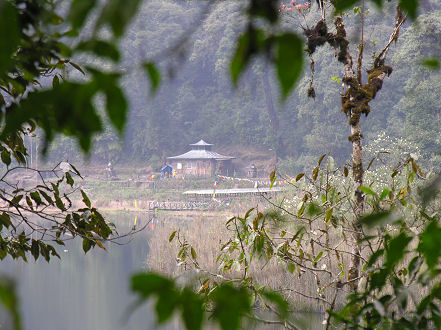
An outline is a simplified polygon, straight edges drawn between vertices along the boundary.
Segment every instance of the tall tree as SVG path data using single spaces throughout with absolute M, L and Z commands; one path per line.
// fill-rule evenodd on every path
M 312 75 L 308 96 L 315 97 L 315 90 L 313 86 L 314 62 L 313 55 L 317 48 L 326 44 L 335 49 L 337 60 L 343 64 L 343 76 L 342 81 L 347 87 L 341 98 L 341 111 L 348 117 L 351 134 L 348 139 L 352 144 L 352 173 L 355 191 L 354 204 L 354 231 L 353 238 L 354 242 L 359 242 L 362 237 L 362 228 L 359 221 L 364 212 L 364 193 L 360 188 L 363 184 L 363 173 L 362 132 L 360 118 L 362 114 L 368 115 L 371 110 L 369 104 L 383 86 L 384 79 L 392 73 L 392 67 L 386 65 L 386 56 L 393 42 L 397 41 L 400 29 L 407 16 L 402 13 L 400 6 L 397 6 L 395 24 L 394 28 L 385 47 L 381 49 L 366 72 L 368 75 L 367 79 L 363 79 L 363 61 L 365 42 L 365 7 L 364 0 L 362 0 L 359 10 L 360 20 L 360 35 L 356 47 L 352 47 L 358 50 L 358 55 L 355 64 L 351 53 L 351 44 L 347 36 L 347 30 L 343 22 L 343 15 L 338 15 L 333 18 L 335 33 L 329 32 L 327 24 L 325 3 L 320 7 L 321 17 L 313 28 L 306 28 L 304 33 L 307 38 L 307 50 L 310 58 Z M 360 244 L 353 244 L 352 259 L 349 274 L 351 290 L 356 292 L 358 284 L 353 279 L 359 278 L 361 249 Z

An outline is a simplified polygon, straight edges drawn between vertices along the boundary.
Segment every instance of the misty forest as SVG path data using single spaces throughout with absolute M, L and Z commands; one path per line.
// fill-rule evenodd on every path
M 284 0 L 211 1 L 207 0 L 70 0 L 0 0 L 0 328 L 17 330 L 108 329 L 441 329 L 441 2 L 437 0 Z

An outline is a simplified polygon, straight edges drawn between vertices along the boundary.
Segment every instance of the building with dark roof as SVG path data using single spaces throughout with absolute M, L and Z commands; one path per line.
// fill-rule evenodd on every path
M 190 145 L 192 149 L 183 154 L 176 156 L 168 157 L 168 159 L 172 165 L 177 176 L 193 175 L 198 176 L 212 176 L 217 173 L 224 175 L 233 175 L 233 169 L 232 160 L 236 158 L 234 157 L 222 155 L 211 150 L 213 145 L 201 140 L 198 142 Z

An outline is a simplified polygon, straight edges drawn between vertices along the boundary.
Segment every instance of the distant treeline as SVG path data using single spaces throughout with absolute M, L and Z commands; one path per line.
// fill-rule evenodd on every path
M 95 138 L 93 159 L 102 162 L 132 162 L 159 163 L 167 156 L 185 151 L 188 144 L 203 139 L 218 146 L 261 146 L 276 151 L 281 168 L 294 171 L 302 169 L 324 153 L 330 153 L 340 163 L 349 159 L 351 144 L 346 140 L 350 133 L 341 107 L 339 93 L 343 91 L 341 76 L 342 68 L 333 55 L 333 50 L 322 47 L 314 53 L 316 99 L 306 97 L 310 76 L 309 63 L 305 63 L 304 76 L 285 103 L 280 102 L 278 86 L 271 67 L 256 58 L 235 89 L 229 78 L 229 64 L 238 33 L 244 28 L 245 21 L 240 12 L 240 2 L 232 1 L 220 2 L 207 13 L 203 13 L 201 2 L 184 1 L 154 0 L 145 4 L 120 46 L 125 56 L 124 69 L 130 73 L 123 83 L 124 90 L 130 102 L 129 120 L 123 140 L 110 129 Z M 391 55 L 392 75 L 386 80 L 381 92 L 371 104 L 371 113 L 364 123 L 364 143 L 369 144 L 381 134 L 395 138 L 401 137 L 404 151 L 408 146 L 417 147 L 424 159 L 429 160 L 441 151 L 441 72 L 420 65 L 425 58 L 441 57 L 441 6 L 438 0 L 425 5 L 417 22 L 407 22 L 398 42 Z M 380 49 L 393 26 L 393 14 L 377 16 L 374 7 L 367 16 L 366 57 Z M 161 70 L 161 86 L 153 97 L 147 81 L 141 72 L 131 71 L 134 64 L 142 59 L 153 59 Z M 53 143 L 50 159 L 80 159 L 81 155 L 74 155 L 74 142 L 64 137 Z M 319 13 L 312 9 L 304 21 L 294 15 L 283 17 L 284 28 L 296 30 L 301 33 L 301 27 Z M 76 62 L 98 65 L 93 58 L 83 57 Z M 345 20 L 359 19 L 353 12 Z M 394 13 L 385 2 L 384 12 Z

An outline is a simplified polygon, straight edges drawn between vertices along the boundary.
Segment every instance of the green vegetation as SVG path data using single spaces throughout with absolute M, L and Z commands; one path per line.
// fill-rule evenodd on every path
M 390 170 L 384 178 L 390 179 L 379 184 L 376 177 L 366 180 L 366 185 L 360 188 L 366 195 L 365 214 L 358 222 L 363 229 L 363 240 L 359 243 L 352 238 L 354 212 L 353 205 L 354 186 L 345 169 L 334 168 L 333 161 L 330 157 L 316 172 L 300 175 L 291 192 L 276 202 L 272 208 L 263 209 L 261 204 L 244 215 L 231 218 L 222 225 L 222 220 L 206 223 L 196 220 L 162 225 L 150 243 L 151 250 L 147 261 L 154 274 L 168 274 L 179 280 L 181 287 L 191 288 L 200 294 L 209 317 L 216 302 L 212 300 L 218 286 L 230 283 L 247 291 L 254 307 L 252 311 L 246 310 L 241 314 L 243 325 L 256 320 L 264 323 L 279 324 L 291 329 L 304 328 L 301 317 L 291 312 L 300 310 L 327 311 L 323 327 L 389 328 L 399 325 L 409 329 L 426 328 L 437 324 L 438 308 L 432 301 L 438 299 L 439 272 L 435 270 L 438 265 L 439 252 L 437 248 L 440 204 L 440 178 L 436 177 L 422 179 L 420 169 L 413 159 L 408 159 L 398 168 Z M 357 277 L 351 267 L 353 245 L 360 246 L 362 272 Z M 159 293 L 146 285 L 135 290 L 149 296 Z M 348 296 L 349 284 L 357 282 L 358 291 Z M 166 259 L 173 251 L 176 255 L 176 262 Z M 267 297 L 267 292 L 276 293 Z M 166 321 L 162 317 L 158 322 Z
M 199 266 L 198 253 L 184 235 L 173 231 L 168 241 L 178 241 L 177 261 L 186 269 L 195 269 L 199 275 L 184 285 L 155 273 L 133 275 L 132 288 L 143 302 L 154 295 L 158 323 L 165 322 L 178 310 L 188 329 L 199 329 L 207 322 L 205 312 L 223 329 L 239 329 L 244 318 L 294 329 L 298 327 L 291 314 L 289 291 L 319 301 L 328 315 L 324 325 L 330 328 L 332 319 L 352 328 L 441 328 L 439 261 L 439 176 L 430 172 L 439 171 L 440 127 L 439 69 L 440 2 L 435 0 L 421 6 L 411 0 L 387 3 L 358 1 L 318 1 L 314 4 L 283 4 L 273 0 L 241 2 L 107 1 L 74 0 L 67 5 L 47 0 L 0 0 L 0 107 L 1 113 L 0 150 L 3 173 L 0 179 L 0 257 L 46 259 L 59 255 L 55 247 L 71 237 L 80 237 L 84 252 L 115 238 L 115 228 L 102 217 L 83 190 L 76 191 L 75 181 L 82 176 L 72 163 L 64 162 L 49 172 L 33 168 L 32 156 L 40 151 L 50 158 L 79 159 L 74 145 L 101 162 L 148 162 L 156 168 L 165 157 L 202 137 L 223 147 L 231 144 L 272 149 L 281 168 L 292 174 L 314 165 L 311 175 L 297 174 L 291 198 L 273 202 L 274 209 L 251 208 L 243 217 L 234 216 L 225 224 L 231 235 L 222 245 L 214 273 Z M 258 273 L 269 263 L 281 264 L 292 277 L 308 273 L 315 286 L 315 292 L 300 292 L 293 285 L 282 288 L 261 285 Z M 0 300 L 12 316 L 16 330 L 22 328 L 14 286 L 7 278 L 0 282 Z M 364 173 L 362 139 L 370 142 L 374 160 L 389 151 L 389 162 L 378 166 L 371 161 Z M 385 131 L 398 149 L 378 149 Z M 347 135 L 353 146 L 352 164 L 343 165 L 349 157 Z M 350 134 L 338 113 L 339 108 L 349 118 Z M 90 182 L 101 195 L 109 187 Z M 138 197 L 136 190 L 126 189 L 124 198 Z M 71 196 L 78 196 L 83 205 L 76 210 Z M 311 65 L 302 73 L 305 52 Z M 268 320 L 258 313 L 263 309 L 270 311 Z M 362 114 L 370 117 L 361 131 Z M 411 153 L 397 155 L 399 147 Z M 145 99 L 148 89 L 154 98 Z M 312 160 L 324 153 L 317 164 Z M 277 180 L 275 170 L 269 180 Z M 290 95 L 297 82 L 299 89 Z M 415 21 L 406 23 L 407 15 Z
M 249 68 L 244 70 L 234 90 L 228 74 L 230 60 L 235 50 L 235 39 L 246 30 L 247 16 L 242 5 L 233 1 L 222 2 L 206 9 L 198 2 L 184 3 L 169 1 L 149 1 L 141 6 L 138 14 L 121 41 L 120 54 L 125 74 L 121 81 L 130 109 L 124 134 L 124 142 L 118 144 L 118 133 L 108 127 L 106 133 L 95 138 L 92 159 L 102 162 L 117 162 L 122 166 L 130 162 L 136 162 L 142 166 L 153 164 L 156 170 L 167 157 L 187 150 L 189 144 L 203 138 L 217 147 L 241 146 L 264 147 L 277 153 L 279 166 L 291 174 L 309 169 L 321 154 L 329 152 L 342 165 L 348 158 L 350 147 L 345 138 L 350 135 L 346 123 L 338 113 L 341 107 L 339 93 L 344 94 L 342 69 L 327 46 L 318 47 L 314 55 L 315 68 L 314 81 L 315 99 L 307 98 L 311 73 L 305 55 L 303 72 L 295 90 L 282 102 L 278 92 L 279 87 L 273 67 L 266 64 L 263 57 L 256 56 L 251 59 Z M 434 158 L 441 146 L 436 138 L 439 134 L 438 97 L 437 72 L 420 64 L 424 59 L 440 57 L 440 50 L 433 46 L 437 40 L 436 28 L 439 6 L 438 2 L 431 2 L 430 6 L 419 9 L 421 14 L 415 23 L 409 21 L 403 24 L 397 44 L 393 43 L 389 52 L 390 64 L 394 70 L 390 77 L 386 78 L 381 91 L 370 104 L 372 110 L 364 123 L 364 144 L 368 144 L 384 131 L 394 137 L 408 137 L 421 148 L 421 163 Z M 386 43 L 393 28 L 394 4 L 385 3 L 382 14 L 376 14 L 376 5 L 366 2 L 365 31 L 364 56 L 366 67 Z M 314 7 L 306 14 L 306 23 L 300 14 L 281 15 L 280 30 L 303 34 L 300 25 L 313 27 L 319 15 Z M 142 70 L 136 70 L 133 66 L 147 60 L 156 62 L 161 75 L 161 83 L 153 98 L 149 96 L 150 86 Z M 61 137 L 53 146 L 51 159 L 81 160 L 80 153 L 72 154 L 75 144 Z M 349 37 L 358 31 L 359 11 L 348 12 L 344 19 Z M 80 64 L 98 66 L 103 63 L 98 57 L 82 55 L 74 59 Z M 188 40 L 181 41 L 175 31 L 195 31 Z M 332 20 L 329 16 L 328 30 L 334 33 Z M 423 129 L 428 139 L 415 135 Z M 80 76 L 72 69 L 70 75 L 76 78 Z M 199 17 L 208 10 L 206 19 Z M 332 77 L 339 77 L 340 83 L 335 82 Z M 327 130 L 321 129 L 325 121 Z M 417 94 L 418 100 L 414 98 L 412 93 Z

